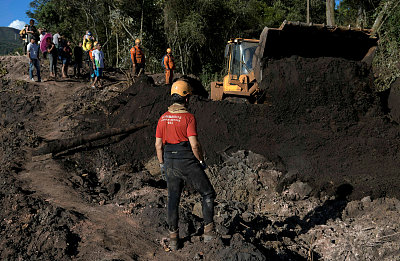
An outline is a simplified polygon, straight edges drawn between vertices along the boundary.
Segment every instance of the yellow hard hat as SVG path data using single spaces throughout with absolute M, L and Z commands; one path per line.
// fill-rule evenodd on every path
M 135 44 L 137 44 L 141 42 L 140 39 L 137 38 L 135 41 Z
M 171 91 L 171 95 L 176 94 L 181 95 L 179 96 L 185 97 L 192 94 L 192 89 L 190 85 L 186 82 L 182 80 L 178 80 L 172 84 Z
M 172 52 L 171 48 L 167 48 L 166 52 L 168 53 L 172 53 Z
M 96 40 L 94 43 L 94 45 L 95 47 L 98 43 Z

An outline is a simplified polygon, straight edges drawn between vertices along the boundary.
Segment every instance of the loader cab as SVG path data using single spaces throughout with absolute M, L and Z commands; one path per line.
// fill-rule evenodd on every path
M 221 82 L 211 82 L 211 99 L 215 100 L 219 100 L 237 97 L 253 103 L 254 97 L 259 92 L 258 84 L 255 79 L 253 69 L 253 57 L 259 44 L 259 40 L 253 39 L 247 39 L 237 38 L 229 41 L 225 49 L 226 73 Z
M 228 74 L 234 79 L 239 79 L 240 75 L 246 75 L 252 72 L 253 70 L 252 62 L 254 54 L 259 42 L 259 40 L 237 38 L 229 41 L 225 49 L 226 67 L 228 70 Z

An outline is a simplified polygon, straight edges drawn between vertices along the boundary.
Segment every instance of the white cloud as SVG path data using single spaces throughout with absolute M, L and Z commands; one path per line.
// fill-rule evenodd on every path
M 12 21 L 8 27 L 14 28 L 17 29 L 22 30 L 26 23 L 23 21 L 18 20 L 14 20 L 13 23 Z

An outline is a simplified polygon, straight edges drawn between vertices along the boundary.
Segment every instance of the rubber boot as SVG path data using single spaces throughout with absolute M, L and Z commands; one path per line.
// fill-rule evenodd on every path
M 214 229 L 214 223 L 212 222 L 204 226 L 204 232 L 203 236 L 204 242 L 209 242 L 216 238 L 216 235 Z
M 169 247 L 172 251 L 176 251 L 178 248 L 179 234 L 179 230 L 175 230 L 177 231 L 169 231 L 169 239 L 170 237 Z

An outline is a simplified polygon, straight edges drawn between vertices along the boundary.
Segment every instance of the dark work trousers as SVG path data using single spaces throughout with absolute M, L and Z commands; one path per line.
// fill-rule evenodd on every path
M 137 76 L 142 69 L 142 74 L 144 74 L 145 66 L 145 64 L 144 63 L 138 64 L 140 63 L 136 64 L 135 69 L 135 73 Z
M 93 67 L 93 63 L 90 59 L 88 62 L 89 66 L 88 64 L 89 68 L 89 72 L 90 80 L 91 80 L 93 81 L 95 77 L 95 73 Z
M 48 55 L 50 67 L 50 72 L 55 74 L 54 75 L 58 74 L 57 73 L 57 57 L 58 59 L 57 55 L 54 55 L 49 53 Z
M 184 182 L 192 185 L 195 190 L 199 192 L 202 197 L 202 208 L 204 223 L 207 224 L 213 222 L 215 192 L 206 174 L 195 157 L 187 141 L 185 146 L 167 144 L 164 149 L 164 162 L 166 170 L 166 174 L 168 190 L 168 208 L 167 221 L 170 231 L 175 231 L 178 229 L 179 211 L 179 204 Z

